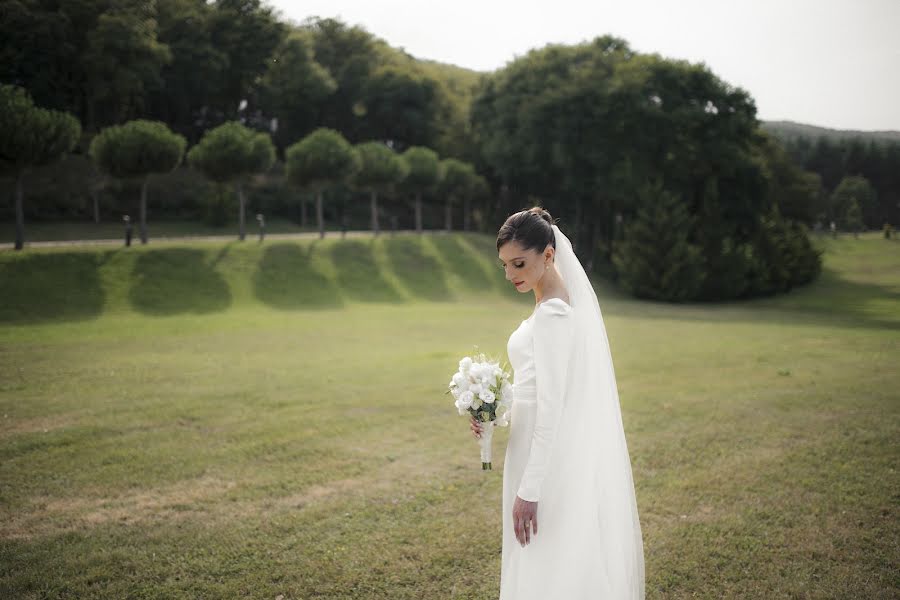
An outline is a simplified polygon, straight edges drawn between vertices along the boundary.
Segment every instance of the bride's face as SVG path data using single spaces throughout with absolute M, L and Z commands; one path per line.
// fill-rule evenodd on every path
M 543 253 L 533 250 L 525 250 L 517 241 L 511 241 L 504 244 L 499 250 L 499 258 L 507 280 L 511 282 L 519 292 L 525 292 L 532 291 L 544 275 L 546 271 L 545 265 L 552 255 L 552 247 L 548 246 Z

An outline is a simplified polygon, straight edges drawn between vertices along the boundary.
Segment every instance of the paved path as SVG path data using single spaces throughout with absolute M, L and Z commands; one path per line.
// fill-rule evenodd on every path
M 35 248 L 77 246 L 124 246 L 124 238 L 114 239 L 70 240 L 26 242 L 25 248 Z M 185 242 L 220 242 L 237 241 L 237 234 L 232 235 L 192 236 L 181 236 L 169 237 L 163 236 L 149 237 L 147 245 L 180 243 Z M 303 232 L 301 233 L 276 233 L 266 234 L 265 241 L 278 240 L 307 239 L 316 239 L 320 236 L 318 232 Z M 348 230 L 345 237 L 373 237 L 372 230 Z M 342 234 L 338 231 L 326 231 L 326 239 L 340 238 Z M 244 240 L 248 243 L 258 243 L 258 235 L 252 235 L 248 234 Z M 0 250 L 14 250 L 14 243 L 0 243 Z M 446 230 L 424 230 L 425 234 L 444 234 Z M 139 237 L 135 236 L 132 240 L 132 245 L 141 246 Z M 382 230 L 380 236 L 392 236 L 391 231 Z M 415 230 L 399 230 L 395 233 L 415 233 Z M 460 230 L 452 233 L 462 233 Z

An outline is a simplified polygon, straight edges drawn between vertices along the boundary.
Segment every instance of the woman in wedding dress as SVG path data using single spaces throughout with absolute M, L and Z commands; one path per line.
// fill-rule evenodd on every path
M 631 467 L 624 435 L 615 376 L 605 328 L 595 292 L 570 243 L 545 210 L 537 207 L 510 215 L 499 231 L 496 246 L 508 280 L 522 293 L 535 292 L 536 308 L 509 337 L 507 351 L 514 373 L 509 439 L 504 461 L 500 600 L 631 600 L 644 598 L 644 558 Z M 479 438 L 482 425 L 472 419 L 472 432 Z

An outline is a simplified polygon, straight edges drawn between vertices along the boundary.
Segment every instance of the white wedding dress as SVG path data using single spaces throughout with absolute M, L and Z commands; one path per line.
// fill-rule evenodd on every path
M 534 311 L 509 337 L 507 351 L 513 371 L 513 399 L 503 476 L 502 523 L 503 527 L 500 600 L 638 600 L 644 597 L 643 551 L 629 458 L 625 446 L 614 373 L 603 326 L 579 328 L 571 306 L 560 298 L 550 298 L 537 305 Z M 537 502 L 538 532 L 524 548 L 518 543 L 513 528 L 512 511 L 515 497 Z M 557 248 L 565 238 L 557 232 Z

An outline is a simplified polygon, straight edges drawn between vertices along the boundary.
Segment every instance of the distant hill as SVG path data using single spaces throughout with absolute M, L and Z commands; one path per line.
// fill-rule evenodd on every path
M 783 141 L 787 141 L 802 137 L 813 138 L 826 137 L 833 141 L 840 141 L 852 139 L 860 139 L 865 142 L 871 141 L 890 142 L 900 142 L 900 131 L 862 131 L 833 129 L 788 121 L 762 121 L 762 128 Z

